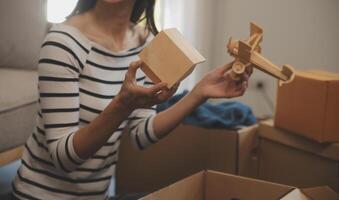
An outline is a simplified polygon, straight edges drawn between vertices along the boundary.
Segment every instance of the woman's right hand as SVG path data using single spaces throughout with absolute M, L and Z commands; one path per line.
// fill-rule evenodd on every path
M 138 69 L 143 63 L 141 60 L 131 63 L 127 72 L 122 86 L 120 91 L 116 97 L 116 100 L 127 108 L 133 110 L 139 108 L 149 108 L 154 105 L 159 104 L 165 101 L 175 93 L 178 86 L 178 84 L 169 90 L 166 86 L 166 83 L 160 83 L 156 84 L 149 88 L 143 87 L 137 84 L 135 76 Z

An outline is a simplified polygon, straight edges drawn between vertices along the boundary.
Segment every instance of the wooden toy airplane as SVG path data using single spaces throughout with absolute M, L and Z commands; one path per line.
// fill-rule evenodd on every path
M 263 38 L 263 29 L 254 23 L 252 21 L 250 24 L 250 37 L 247 41 L 233 40 L 231 37 L 227 46 L 229 54 L 235 58 L 232 68 L 231 77 L 236 80 L 239 79 L 240 75 L 245 72 L 246 67 L 252 64 L 258 69 L 276 78 L 277 78 L 285 83 L 293 81 L 294 75 L 294 70 L 292 66 L 288 65 L 284 65 L 280 68 L 265 58 L 261 54 L 261 49 L 260 44 Z

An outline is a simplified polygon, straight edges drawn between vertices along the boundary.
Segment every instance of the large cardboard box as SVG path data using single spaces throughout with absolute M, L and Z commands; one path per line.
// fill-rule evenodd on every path
M 278 88 L 277 105 L 276 109 L 275 122 L 275 126 L 285 129 L 317 141 L 320 142 L 338 142 L 339 140 L 339 90 L 339 74 L 335 74 L 321 71 L 300 71 L 302 72 L 297 72 L 294 81 L 288 84 L 284 84 Z
M 140 59 L 145 63 L 141 68 L 144 72 L 154 83 L 163 82 L 167 83 L 169 88 L 189 75 L 194 69 L 197 64 L 205 61 L 205 59 L 192 45 L 187 42 L 177 29 L 174 28 L 161 31 L 143 50 L 139 55 Z
M 286 200 L 338 200 L 338 195 L 332 190 L 326 187 L 322 187 L 306 189 L 299 189 L 294 187 L 267 182 L 248 178 L 241 177 L 223 173 L 212 171 L 204 171 L 191 176 L 140 199 L 141 200 L 279 200 L 277 199 Z
M 259 167 L 258 178 L 274 182 L 301 187 L 313 187 L 323 185 L 327 185 L 338 192 L 339 192 L 339 143 L 327 144 L 321 144 L 289 132 L 275 128 L 272 120 L 259 123 L 258 135 L 259 133 L 259 156 Z
M 198 172 L 202 170 L 209 169 L 252 177 L 255 177 L 257 173 L 257 159 L 253 151 L 257 144 L 257 139 L 256 135 L 257 125 L 237 130 L 213 129 L 209 129 L 188 125 L 181 125 L 170 133 L 167 137 L 143 151 L 136 150 L 132 145 L 128 134 L 124 134 L 121 143 L 119 155 L 119 162 L 117 168 L 117 194 L 140 192 L 151 192 L 157 190 L 183 178 Z

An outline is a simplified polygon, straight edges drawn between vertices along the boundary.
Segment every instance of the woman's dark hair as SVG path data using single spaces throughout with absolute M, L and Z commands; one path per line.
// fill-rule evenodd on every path
M 146 19 L 146 29 L 147 29 L 153 33 L 154 35 L 158 34 L 158 31 L 155 24 L 154 17 L 154 12 L 155 0 L 136 0 L 133 9 L 132 14 L 130 19 L 132 23 L 137 24 L 142 21 Z M 72 12 L 68 17 L 83 13 L 91 9 L 96 5 L 97 1 L 98 0 L 78 0 L 78 2 L 75 8 Z M 144 16 L 143 18 L 143 14 L 145 14 Z

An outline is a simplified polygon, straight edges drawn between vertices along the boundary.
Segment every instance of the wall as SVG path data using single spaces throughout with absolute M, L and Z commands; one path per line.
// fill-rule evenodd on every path
M 40 47 L 47 29 L 46 18 L 46 0 L 12 0 L 8 1 L 0 1 L 0 22 L 1 26 L 0 31 L 0 67 L 10 67 L 30 69 L 35 69 L 37 66 Z
M 212 54 L 211 55 L 212 49 L 211 40 L 214 36 L 213 27 L 214 27 L 213 23 L 210 23 L 210 19 L 213 19 L 214 13 L 213 15 L 214 4 L 212 4 L 207 0 L 160 0 L 160 16 L 159 23 L 161 29 L 170 28 L 176 27 L 192 45 L 205 57 L 207 61 L 203 64 L 199 64 L 194 73 L 189 76 L 181 85 L 180 90 L 187 89 L 191 89 L 195 83 L 200 79 L 201 75 L 207 72 L 211 67 L 213 61 Z
M 291 64 L 297 69 L 322 69 L 339 73 L 339 28 L 338 24 L 339 14 L 339 0 L 212 0 L 160 0 L 161 6 L 161 22 L 164 28 L 177 27 L 190 42 L 207 58 L 207 62 L 197 67 L 194 74 L 183 84 L 185 88 L 190 88 L 208 71 L 216 66 L 232 60 L 226 52 L 226 44 L 230 36 L 240 39 L 248 37 L 249 31 L 249 22 L 254 21 L 264 28 L 263 55 L 279 66 L 283 64 Z M 250 105 L 258 117 L 273 116 L 277 83 L 276 80 L 256 70 L 250 82 L 250 86 L 245 96 L 235 100 L 240 100 Z M 263 90 L 256 89 L 259 83 L 263 83 Z

